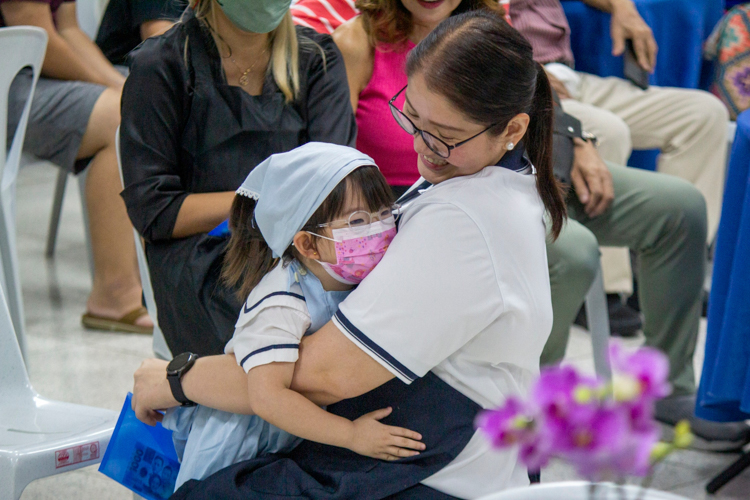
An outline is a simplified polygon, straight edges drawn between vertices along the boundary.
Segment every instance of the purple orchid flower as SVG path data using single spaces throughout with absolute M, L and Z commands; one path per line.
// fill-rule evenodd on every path
M 535 429 L 534 415 L 528 406 L 517 398 L 509 397 L 503 406 L 495 410 L 484 411 L 477 416 L 475 426 L 483 431 L 490 439 L 494 447 L 502 447 L 525 443 L 532 440 Z
M 671 389 L 667 381 L 669 368 L 666 356 L 654 348 L 642 348 L 634 352 L 628 352 L 617 342 L 609 348 L 614 377 L 611 385 L 599 379 L 582 375 L 570 366 L 544 368 L 531 390 L 527 402 L 515 397 L 508 398 L 502 407 L 481 413 L 476 424 L 490 439 L 493 446 L 500 448 L 518 446 L 519 460 L 532 470 L 545 466 L 553 455 L 564 458 L 573 464 L 581 475 L 591 480 L 622 476 L 627 474 L 643 476 L 649 472 L 651 452 L 661 434 L 653 418 L 655 401 L 669 393 Z
M 615 376 L 627 376 L 638 382 L 640 386 L 640 397 L 653 401 L 665 397 L 671 393 L 671 387 L 667 380 L 669 372 L 669 364 L 667 356 L 659 350 L 649 347 L 642 347 L 634 352 L 627 352 L 620 342 L 610 342 L 609 354 L 613 372 Z

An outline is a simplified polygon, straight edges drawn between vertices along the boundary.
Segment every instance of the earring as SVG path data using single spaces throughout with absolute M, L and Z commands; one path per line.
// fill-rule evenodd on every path
M 513 142 L 509 142 L 506 146 L 506 149 L 509 151 L 513 150 L 515 145 L 514 144 Z

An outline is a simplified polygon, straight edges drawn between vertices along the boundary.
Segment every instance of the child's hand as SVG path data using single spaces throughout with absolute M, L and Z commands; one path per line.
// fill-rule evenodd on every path
M 393 411 L 390 407 L 366 414 L 352 422 L 353 426 L 352 434 L 348 448 L 359 454 L 384 460 L 396 460 L 400 458 L 418 455 L 420 451 L 427 447 L 421 442 L 422 436 L 418 433 L 403 428 L 385 425 L 377 421 L 386 417 Z

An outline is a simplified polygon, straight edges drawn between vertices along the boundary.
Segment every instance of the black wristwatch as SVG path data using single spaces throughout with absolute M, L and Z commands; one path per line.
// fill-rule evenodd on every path
M 186 397 L 182 388 L 181 377 L 190 370 L 199 356 L 193 353 L 185 352 L 175 357 L 167 366 L 167 377 L 173 397 L 183 406 L 196 406 L 196 403 L 190 400 Z

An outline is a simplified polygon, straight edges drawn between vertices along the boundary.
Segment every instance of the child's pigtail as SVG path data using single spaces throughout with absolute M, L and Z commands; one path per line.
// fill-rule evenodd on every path
M 255 286 L 259 283 L 262 278 L 276 266 L 278 259 L 273 259 L 272 252 L 254 221 L 254 212 L 256 200 L 248 197 L 237 195 L 233 202 L 229 220 L 229 226 L 232 233 L 225 255 L 222 271 L 222 279 L 228 286 L 237 289 L 237 295 L 241 300 L 245 300 Z

